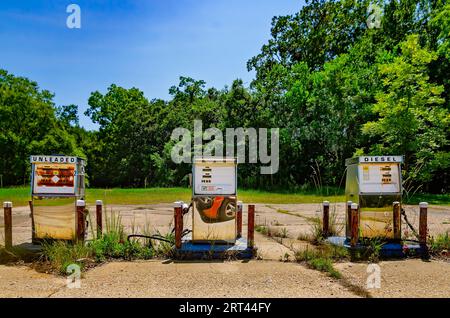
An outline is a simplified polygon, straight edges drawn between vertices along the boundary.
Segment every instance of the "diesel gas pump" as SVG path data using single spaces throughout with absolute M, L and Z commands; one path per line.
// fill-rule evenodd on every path
M 394 239 L 394 225 L 393 202 L 398 202 L 401 209 L 402 191 L 401 163 L 404 161 L 402 156 L 363 156 L 355 158 L 346 159 L 347 170 L 346 181 L 346 200 L 358 204 L 359 236 L 362 238 L 372 238 L 376 237 L 383 238 L 390 240 Z M 350 220 L 348 212 L 346 215 L 346 236 L 350 238 Z

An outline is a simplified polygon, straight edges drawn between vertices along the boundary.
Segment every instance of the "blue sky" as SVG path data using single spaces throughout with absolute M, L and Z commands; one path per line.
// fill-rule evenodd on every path
M 236 78 L 242 78 L 248 86 L 254 74 L 246 70 L 246 61 L 258 53 L 262 45 L 269 39 L 271 18 L 275 15 L 291 14 L 300 10 L 304 0 L 189 0 L 109 1 L 103 0 L 87 1 L 1 0 L 0 5 L 0 66 L 15 75 L 27 77 L 39 83 L 40 87 L 54 93 L 56 105 L 75 104 L 79 106 L 81 125 L 89 129 L 96 129 L 95 125 L 84 114 L 91 91 L 105 92 L 108 86 L 113 83 L 129 88 L 134 86 L 142 90 L 147 98 L 167 98 L 169 87 L 178 83 L 179 76 L 188 76 L 206 81 L 208 86 L 222 88 Z M 71 2 L 81 7 L 81 29 L 69 29 L 66 25 L 66 8 Z

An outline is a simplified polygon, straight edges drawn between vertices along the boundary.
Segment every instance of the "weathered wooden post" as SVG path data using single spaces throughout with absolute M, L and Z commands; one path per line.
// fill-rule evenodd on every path
M 103 203 L 102 200 L 96 200 L 96 215 L 97 233 L 97 238 L 100 238 L 102 235 L 102 230 L 103 226 L 102 221 Z
M 393 225 L 394 239 L 396 240 L 400 240 L 401 238 L 401 207 L 400 202 L 396 201 L 394 202 L 393 203 Z
M 237 238 L 241 238 L 242 236 L 242 221 L 243 205 L 242 201 L 238 201 L 237 204 L 237 212 L 236 216 L 237 228 Z
M 427 213 L 428 203 L 426 202 L 421 202 L 419 205 L 420 209 L 419 224 L 419 240 L 421 247 L 426 249 L 427 245 L 427 231 L 428 233 L 427 224 Z
M 357 241 L 358 243 L 359 233 L 359 219 L 358 208 L 358 204 L 352 202 L 351 207 L 351 247 L 356 247 Z
M 4 218 L 5 238 L 5 248 L 8 250 L 12 248 L 12 202 L 8 201 L 7 201 L 3 203 L 4 211 Z
M 32 232 L 32 242 L 36 241 L 35 240 L 35 227 L 34 216 L 33 205 L 33 201 L 31 200 L 28 201 L 29 204 L 30 212 Z
M 174 202 L 174 212 L 175 232 L 175 245 L 177 249 L 180 249 L 182 245 L 182 241 L 183 221 L 183 202 L 181 201 L 176 201 L 178 202 Z
M 251 204 L 253 205 L 248 205 L 248 227 L 247 244 L 248 248 L 253 248 L 254 246 L 254 239 L 255 211 L 255 205 Z
M 323 204 L 323 237 L 326 238 L 328 237 L 329 233 L 329 201 L 324 201 Z
M 353 202 L 348 200 L 346 209 L 346 213 L 347 219 L 346 217 L 347 222 L 346 227 L 346 235 L 348 238 L 351 234 L 351 206 Z
M 76 239 L 80 241 L 83 241 L 85 237 L 85 224 L 86 226 L 85 217 L 85 201 L 83 200 L 77 200 L 76 203 L 76 208 L 77 224 L 76 235 Z

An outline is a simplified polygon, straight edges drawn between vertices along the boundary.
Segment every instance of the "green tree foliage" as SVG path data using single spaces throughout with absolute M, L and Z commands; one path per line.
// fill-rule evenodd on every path
M 450 129 L 450 114 L 448 110 L 441 106 L 444 102 L 442 95 L 445 87 L 430 82 L 427 67 L 431 61 L 438 59 L 436 53 L 420 47 L 418 35 L 412 35 L 399 45 L 400 53 L 394 57 L 387 52 L 382 58 L 387 61 L 378 65 L 384 89 L 377 94 L 377 102 L 371 110 L 378 115 L 377 120 L 364 123 L 363 132 L 376 138 L 374 142 L 369 148 L 371 153 L 378 154 L 388 153 L 405 156 L 405 171 L 418 173 L 415 177 L 425 182 L 431 180 L 435 171 L 438 167 L 446 169 L 450 167 L 448 148 L 449 142 L 447 137 Z
M 405 154 L 405 177 L 409 185 L 431 192 L 447 192 L 450 186 L 450 132 L 449 127 L 450 91 L 450 7 L 444 0 L 388 0 L 384 1 L 324 0 L 310 0 L 296 14 L 273 17 L 270 38 L 259 53 L 248 61 L 247 68 L 257 73 L 249 88 L 239 78 L 222 89 L 210 87 L 202 80 L 182 76 L 177 84 L 169 88 L 169 100 L 148 100 L 138 88 L 125 88 L 112 84 L 104 94 L 96 91 L 91 94 L 86 115 L 101 127 L 96 131 L 86 131 L 79 126 L 76 105 L 54 107 L 51 93 L 39 89 L 36 83 L 4 72 L 0 72 L 0 122 L 5 129 L 0 132 L 1 161 L 5 184 L 20 184 L 28 181 L 28 156 L 32 153 L 60 153 L 85 155 L 88 160 L 87 172 L 91 186 L 113 187 L 172 186 L 187 185 L 190 165 L 172 163 L 171 151 L 175 142 L 171 140 L 172 131 L 179 126 L 193 131 L 194 119 L 202 120 L 204 130 L 213 126 L 225 132 L 225 128 L 280 127 L 280 169 L 276 175 L 260 175 L 259 165 L 243 164 L 239 166 L 239 186 L 259 188 L 291 188 L 327 185 L 342 186 L 346 158 L 364 154 Z M 374 26 L 367 22 L 378 11 L 380 24 Z
M 29 156 L 33 154 L 56 154 L 63 153 L 69 155 L 84 155 L 77 145 L 75 136 L 71 135 L 63 122 L 58 119 L 53 101 L 53 95 L 48 91 L 40 89 L 36 83 L 22 77 L 17 77 L 4 70 L 0 70 L 0 168 L 4 184 L 11 185 L 20 185 L 28 182 L 30 169 Z

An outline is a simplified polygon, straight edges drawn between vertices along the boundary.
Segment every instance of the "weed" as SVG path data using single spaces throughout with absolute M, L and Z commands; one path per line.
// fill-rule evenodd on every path
M 92 255 L 91 250 L 81 242 L 72 243 L 65 241 L 55 241 L 51 242 L 42 242 L 42 256 L 44 260 L 49 262 L 52 268 L 61 274 L 66 274 L 66 270 L 69 265 L 74 264 L 79 265 L 81 269 L 84 269 L 86 260 L 90 259 Z
M 357 250 L 352 256 L 353 260 L 367 260 L 372 263 L 377 263 L 380 259 L 380 253 L 382 248 L 385 243 L 384 238 L 375 237 L 373 238 L 360 238 L 360 242 L 363 247 L 361 250 Z
M 431 237 L 430 240 L 430 253 L 435 254 L 440 254 L 447 253 L 447 255 L 450 248 L 450 239 L 449 232 L 447 232 L 443 234 L 439 234 L 435 237 Z
M 162 235 L 158 230 L 156 234 L 157 235 L 163 238 L 169 242 L 162 241 L 158 241 L 158 243 L 154 246 L 155 252 L 155 256 L 166 258 L 171 258 L 174 254 L 175 237 L 174 233 L 167 233 L 166 235 Z
M 281 258 L 280 256 L 280 261 L 283 262 L 289 262 L 290 260 L 290 254 L 286 252 Z
M 256 231 L 264 235 L 268 235 L 269 231 L 267 226 L 263 225 L 258 225 L 255 227 L 255 231 Z
M 327 272 L 331 277 L 336 278 L 341 278 L 341 274 L 335 269 L 333 265 L 333 261 L 344 259 L 348 258 L 348 254 L 347 250 L 343 247 L 336 246 L 328 244 L 323 244 L 316 247 L 311 248 L 307 247 L 306 249 L 296 251 L 294 255 L 297 262 L 305 262 L 308 267 L 324 272 Z

